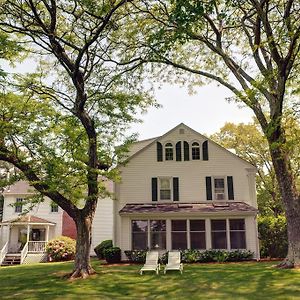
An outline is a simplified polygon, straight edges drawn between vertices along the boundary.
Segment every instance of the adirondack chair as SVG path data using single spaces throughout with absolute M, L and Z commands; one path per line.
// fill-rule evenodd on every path
M 179 251 L 170 251 L 168 254 L 168 262 L 166 266 L 165 265 L 164 273 L 165 275 L 167 270 L 178 270 L 182 275 L 183 269 L 183 265 L 181 262 L 181 255 Z
M 155 271 L 157 275 L 158 273 L 159 275 L 160 265 L 158 262 L 159 254 L 157 251 L 149 251 L 151 252 L 147 252 L 146 257 L 146 261 L 144 265 L 141 269 L 140 271 L 140 275 L 141 275 L 146 271 Z

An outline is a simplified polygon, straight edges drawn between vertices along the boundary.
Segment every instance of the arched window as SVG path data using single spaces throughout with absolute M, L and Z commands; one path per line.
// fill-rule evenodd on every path
M 165 146 L 165 160 L 167 161 L 169 160 L 173 160 L 173 145 L 171 143 L 167 143 Z
M 192 145 L 192 159 L 195 160 L 200 160 L 200 146 L 198 142 L 193 142 Z

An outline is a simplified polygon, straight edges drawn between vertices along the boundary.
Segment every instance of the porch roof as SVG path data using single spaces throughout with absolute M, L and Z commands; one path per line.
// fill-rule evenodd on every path
M 56 225 L 56 223 L 49 221 L 45 219 L 34 216 L 28 215 L 24 216 L 21 216 L 15 219 L 4 221 L 0 223 L 0 225 L 25 225 L 23 224 L 30 225 L 48 225 L 52 226 Z
M 210 214 L 220 213 L 227 214 L 250 214 L 255 215 L 258 211 L 257 209 L 244 202 L 230 202 L 226 202 L 198 203 L 145 203 L 136 203 L 126 204 L 119 212 L 120 215 L 135 214 L 166 214 L 170 213 L 173 214 L 185 213 Z

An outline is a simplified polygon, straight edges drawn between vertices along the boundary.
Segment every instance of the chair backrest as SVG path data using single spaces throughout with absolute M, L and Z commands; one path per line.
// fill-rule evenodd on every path
M 178 251 L 170 251 L 168 254 L 168 263 L 176 264 L 180 264 L 181 262 L 181 253 Z
M 156 251 L 149 251 L 151 252 L 147 252 L 146 257 L 146 264 L 157 264 L 158 262 L 159 253 Z

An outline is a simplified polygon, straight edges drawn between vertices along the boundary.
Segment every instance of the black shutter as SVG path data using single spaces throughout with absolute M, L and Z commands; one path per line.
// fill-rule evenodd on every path
M 211 177 L 206 177 L 206 192 L 207 200 L 212 200 L 212 182 Z
M 230 200 L 234 200 L 234 196 L 233 181 L 233 177 L 231 176 L 227 176 L 227 181 L 228 195 L 228 199 Z
M 157 182 L 157 178 L 152 178 L 152 201 L 157 201 L 158 197 L 158 189 Z
M 202 147 L 203 159 L 204 161 L 208 161 L 209 158 L 208 153 L 208 141 L 204 141 L 206 142 L 203 142 Z
M 179 178 L 177 177 L 173 177 L 173 201 L 179 201 Z
M 157 161 L 163 161 L 163 151 L 162 144 L 159 142 L 157 142 Z
M 185 141 L 184 142 L 184 161 L 189 161 L 189 143 Z
M 182 157 L 181 159 L 181 143 L 180 141 L 176 143 L 176 161 L 181 161 Z

